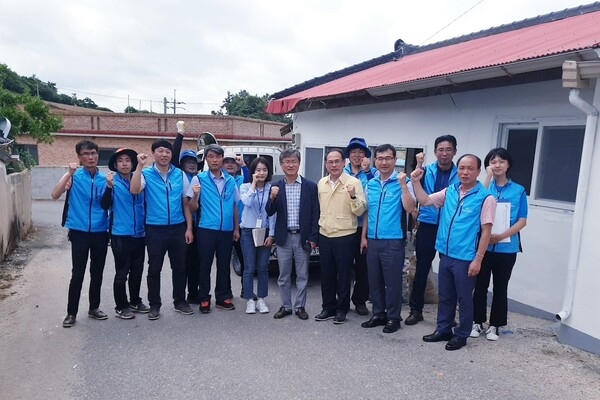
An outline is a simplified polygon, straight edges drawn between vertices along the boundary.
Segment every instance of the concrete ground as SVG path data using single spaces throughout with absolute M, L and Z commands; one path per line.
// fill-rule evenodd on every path
M 98 321 L 86 318 L 88 280 L 84 284 L 77 324 L 71 329 L 62 328 L 70 273 L 70 251 L 65 229 L 59 227 L 62 202 L 39 201 L 33 204 L 35 231 L 0 270 L 0 358 L 0 399 L 169 399 L 184 398 L 207 399 L 351 398 L 466 399 L 600 399 L 600 357 L 558 343 L 555 336 L 556 323 L 512 313 L 499 341 L 490 343 L 484 337 L 469 340 L 465 348 L 454 352 L 444 351 L 443 343 L 425 344 L 420 337 L 435 330 L 435 305 L 426 305 L 425 322 L 384 335 L 379 328 L 367 330 L 359 326 L 365 319 L 350 311 L 348 323 L 338 326 L 328 322 L 316 322 L 313 318 L 320 310 L 320 285 L 317 271 L 312 271 L 307 308 L 311 318 L 304 322 L 293 316 L 278 321 L 271 318 L 279 305 L 276 278 L 271 276 L 267 302 L 271 309 L 268 315 L 245 315 L 245 303 L 236 296 L 240 291 L 239 277 L 232 276 L 236 311 L 215 310 L 210 314 L 186 316 L 174 312 L 170 300 L 170 269 L 166 260 L 163 276 L 162 297 L 164 302 L 161 319 L 152 322 L 142 315 L 133 320 L 125 321 L 113 317 L 112 283 L 114 263 L 109 249 L 104 277 L 102 309 L 110 315 L 107 321 Z

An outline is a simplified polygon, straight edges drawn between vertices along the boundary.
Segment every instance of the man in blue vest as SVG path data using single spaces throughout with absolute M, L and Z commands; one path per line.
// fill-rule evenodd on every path
M 79 162 L 69 164 L 69 169 L 61 178 L 52 191 L 52 198 L 56 200 L 68 189 L 63 216 L 63 225 L 69 229 L 68 235 L 71 246 L 72 270 L 68 293 L 67 315 L 63 321 L 63 327 L 68 328 L 75 324 L 88 257 L 90 258 L 89 317 L 98 320 L 107 320 L 107 315 L 99 309 L 103 274 L 108 244 L 108 214 L 101 206 L 101 197 L 106 185 L 106 176 L 97 167 L 99 154 L 97 144 L 88 140 L 84 140 L 77 143 L 75 147 Z
M 216 307 L 226 310 L 234 310 L 235 306 L 232 301 L 233 296 L 231 287 L 230 266 L 232 247 L 232 241 L 239 241 L 239 222 L 238 203 L 240 198 L 238 188 L 234 178 L 222 169 L 223 165 L 224 152 L 223 148 L 215 144 L 210 144 L 204 150 L 205 162 L 208 166 L 208 171 L 204 171 L 193 178 L 187 193 L 187 201 L 190 211 L 195 212 L 200 206 L 201 212 L 197 227 L 197 242 L 201 261 L 199 286 L 200 312 L 205 314 L 211 312 L 210 277 L 213 260 L 216 254 L 217 273 L 215 291 Z
M 457 350 L 465 345 L 471 332 L 473 316 L 473 302 L 472 297 L 476 276 L 480 272 L 482 260 L 488 245 L 495 216 L 496 202 L 489 192 L 477 179 L 481 169 L 481 160 L 473 154 L 465 154 L 458 159 L 458 175 L 460 182 L 450 185 L 444 189 L 428 196 L 421 184 L 423 170 L 419 168 L 411 173 L 411 179 L 417 200 L 423 206 L 433 206 L 442 208 L 435 247 L 440 254 L 438 281 L 439 302 L 436 331 L 423 337 L 423 341 L 428 342 L 447 341 L 446 350 Z M 452 332 L 452 325 L 455 319 L 457 302 L 459 306 L 459 324 Z
M 440 210 L 432 206 L 420 206 L 418 218 L 419 224 L 415 240 L 416 260 L 416 269 L 409 301 L 410 313 L 405 322 L 406 325 L 414 325 L 423 320 L 424 296 L 429 272 L 436 253 L 435 244 L 440 215 Z M 423 188 L 428 195 L 444 189 L 449 185 L 458 182 L 457 168 L 452 159 L 456 155 L 457 147 L 457 142 L 455 137 L 451 135 L 443 135 L 435 139 L 434 148 L 436 162 L 430 164 L 424 168 L 424 176 L 421 183 Z M 423 164 L 424 154 L 420 153 L 416 155 L 418 168 Z M 413 202 L 416 208 L 416 201 L 410 198 L 409 191 L 403 192 L 406 201 Z M 408 188 L 412 191 L 412 182 L 408 183 Z
M 402 286 L 402 279 L 405 251 L 405 238 L 402 226 L 402 216 L 403 212 L 402 195 L 403 190 L 398 180 L 398 174 L 395 170 L 396 158 L 396 148 L 390 144 L 384 144 L 377 147 L 375 151 L 375 164 L 379 174 L 368 182 L 366 190 L 367 211 L 364 216 L 361 243 L 361 249 L 368 249 L 367 258 L 369 289 L 372 305 L 372 318 L 360 325 L 364 328 L 374 328 L 378 326 L 384 326 L 383 333 L 395 333 L 401 326 Z
M 142 313 L 147 313 L 151 310 L 142 302 L 140 291 L 145 255 L 145 202 L 143 192 L 134 196 L 130 192 L 130 182 L 133 170 L 137 169 L 137 152 L 131 149 L 122 148 L 117 150 L 111 157 L 108 164 L 109 170 L 116 172 L 107 174 L 107 186 L 102 197 L 101 205 L 103 209 L 110 210 L 110 227 L 111 247 L 115 262 L 115 276 L 113 284 L 113 289 L 116 306 L 115 311 L 117 317 L 125 320 L 135 318 L 133 312 Z M 126 287 L 128 282 L 130 299 L 128 302 Z
M 132 194 L 138 194 L 144 191 L 146 203 L 146 244 L 148 255 L 148 295 L 150 310 L 148 317 L 151 321 L 160 318 L 160 309 L 162 305 L 160 293 L 161 279 L 161 272 L 165 255 L 168 251 L 172 271 L 174 311 L 187 315 L 194 314 L 185 298 L 186 277 L 185 260 L 187 244 L 193 242 L 192 225 L 192 218 L 188 207 L 184 203 L 185 193 L 189 184 L 184 172 L 171 164 L 173 147 L 169 141 L 162 139 L 153 143 L 151 148 L 154 162 L 150 167 L 143 168 L 148 159 L 147 155 L 142 153 L 138 154 L 138 165 L 132 177 L 130 190 Z

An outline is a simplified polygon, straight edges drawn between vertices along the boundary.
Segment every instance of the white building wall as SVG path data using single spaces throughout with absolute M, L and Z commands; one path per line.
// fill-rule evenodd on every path
M 306 146 L 345 145 L 352 136 L 363 136 L 370 146 L 385 143 L 409 147 L 425 147 L 429 155 L 425 156 L 428 163 L 434 160 L 432 149 L 435 138 L 443 134 L 454 134 L 458 139 L 458 154 L 474 153 L 483 159 L 490 149 L 497 146 L 500 123 L 548 122 L 585 124 L 585 116 L 568 103 L 568 90 L 561 88 L 561 80 L 525 85 L 484 90 L 380 104 L 304 112 L 295 115 L 294 132 L 301 135 L 301 152 Z M 527 226 L 522 233 L 524 252 L 518 256 L 508 294 L 511 299 L 553 315 L 562 305 L 565 283 L 572 216 L 572 211 L 530 205 L 530 213 Z M 591 100 L 593 93 L 589 89 L 582 94 Z
M 583 223 L 581 243 L 575 285 L 575 293 L 570 317 L 563 321 L 568 328 L 561 327 L 560 336 L 561 341 L 571 344 L 576 344 L 582 341 L 586 344 L 583 348 L 589 351 L 600 352 L 598 344 L 581 338 L 580 332 L 600 340 L 600 315 L 598 311 L 598 291 L 600 279 L 600 245 L 598 241 L 600 235 L 600 123 L 596 128 L 593 156 L 590 174 L 585 215 Z M 595 96 L 593 103 L 596 108 L 600 110 L 600 85 L 596 85 Z

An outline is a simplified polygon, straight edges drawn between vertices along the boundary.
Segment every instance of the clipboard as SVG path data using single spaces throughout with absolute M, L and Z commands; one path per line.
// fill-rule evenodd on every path
M 496 212 L 491 234 L 500 234 L 504 232 L 510 228 L 511 203 L 507 202 L 498 202 L 496 206 Z M 501 240 L 497 243 L 510 243 L 510 237 Z

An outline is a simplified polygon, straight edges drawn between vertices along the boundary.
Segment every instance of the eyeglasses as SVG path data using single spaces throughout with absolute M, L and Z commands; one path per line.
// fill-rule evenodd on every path
M 328 160 L 325 162 L 329 165 L 335 165 L 340 164 L 344 161 L 340 159 L 336 159 L 334 160 Z
M 379 162 L 391 162 L 396 158 L 394 157 L 389 156 L 387 157 L 376 157 L 375 160 Z
M 223 155 L 216 154 L 212 153 L 213 154 L 209 154 L 204 158 L 209 159 L 219 159 L 223 158 Z
M 83 152 L 79 154 L 79 156 L 84 157 L 94 157 L 98 156 L 98 152 L 94 151 L 89 151 L 91 152 Z
M 282 164 L 290 166 L 291 165 L 297 165 L 299 164 L 299 160 L 293 159 L 287 159 L 282 161 Z

